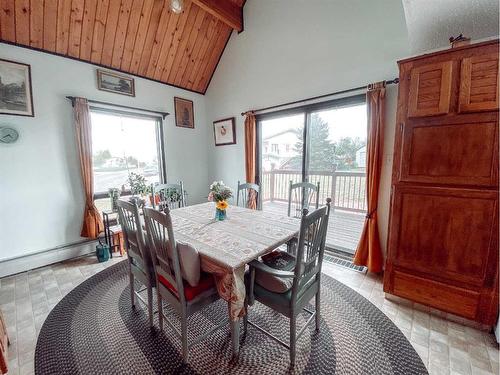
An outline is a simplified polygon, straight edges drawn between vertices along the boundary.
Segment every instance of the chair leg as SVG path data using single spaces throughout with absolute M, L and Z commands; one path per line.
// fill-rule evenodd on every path
M 134 275 L 133 275 L 130 263 L 129 264 L 129 273 L 130 285 L 131 303 L 132 307 L 135 308 L 135 298 L 134 279 Z
M 185 314 L 183 315 L 181 319 L 181 332 L 182 338 L 181 336 L 182 344 L 182 350 L 183 358 L 185 363 L 188 363 L 188 355 L 189 355 L 188 350 L 188 346 L 187 325 L 187 318 Z
M 248 300 L 246 297 L 244 303 L 244 308 L 245 314 L 243 318 L 243 323 L 245 333 L 247 331 L 248 321 Z
M 316 331 L 319 332 L 320 328 L 320 319 L 321 321 L 320 314 L 320 302 L 321 304 L 320 297 L 320 292 L 318 289 L 318 291 L 315 298 L 315 302 L 316 308 L 315 307 L 316 316 L 315 314 L 316 327 Z
M 154 324 L 153 317 L 153 291 L 151 285 L 148 285 L 147 287 L 148 301 L 148 306 L 149 322 L 150 328 L 153 328 Z
M 157 299 L 158 311 L 158 315 L 159 325 L 160 331 L 163 331 L 163 311 L 162 298 L 158 287 L 157 290 Z
M 290 363 L 292 367 L 295 365 L 296 349 L 296 316 L 292 315 L 290 319 Z

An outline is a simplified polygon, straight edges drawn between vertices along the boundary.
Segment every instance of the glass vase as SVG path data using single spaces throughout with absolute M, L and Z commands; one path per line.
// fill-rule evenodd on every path
M 216 221 L 222 221 L 226 219 L 226 210 L 222 210 L 217 208 L 216 209 L 215 217 Z

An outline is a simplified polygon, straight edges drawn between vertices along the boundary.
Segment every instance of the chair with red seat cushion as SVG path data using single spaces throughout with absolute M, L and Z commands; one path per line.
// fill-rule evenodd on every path
M 194 287 L 190 285 L 185 281 L 183 281 L 184 287 L 184 295 L 187 301 L 192 301 L 196 297 L 205 291 L 215 287 L 213 276 L 209 274 L 202 274 L 199 283 Z M 178 296 L 177 290 L 166 278 L 161 275 L 158 276 L 158 281 L 167 288 L 173 293 Z
M 155 274 L 151 254 L 145 242 L 143 231 L 141 229 L 141 224 L 138 205 L 136 201 L 129 202 L 124 200 L 118 200 L 117 205 L 121 229 L 124 235 L 124 244 L 127 248 L 128 256 L 129 276 L 131 299 L 132 306 L 135 307 L 136 299 L 146 304 L 148 309 L 149 321 L 150 327 L 154 327 L 153 318 L 153 290 L 156 286 Z M 147 303 L 142 298 L 140 294 L 141 290 L 136 291 L 135 286 L 135 279 L 144 285 L 147 292 Z
M 188 345 L 187 328 L 187 318 L 191 315 L 220 298 L 212 275 L 208 274 L 202 274 L 198 283 L 193 286 L 183 279 L 182 275 L 179 252 L 179 248 L 176 243 L 169 210 L 167 207 L 163 213 L 151 208 L 144 207 L 144 216 L 148 241 L 154 260 L 157 282 L 157 299 L 160 330 L 163 330 L 163 321 L 170 325 L 175 333 L 181 337 L 184 362 L 188 361 L 189 347 L 200 341 L 227 324 L 226 320 L 195 340 Z M 163 301 L 167 302 L 176 312 L 181 320 L 181 334 L 169 321 L 163 311 Z

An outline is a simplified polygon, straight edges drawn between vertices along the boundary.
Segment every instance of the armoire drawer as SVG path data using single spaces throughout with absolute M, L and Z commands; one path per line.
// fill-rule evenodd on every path
M 426 305 L 462 316 L 473 320 L 476 316 L 479 302 L 480 294 L 477 292 L 456 287 L 429 279 L 403 273 L 398 271 L 394 271 L 393 289 L 393 294 Z

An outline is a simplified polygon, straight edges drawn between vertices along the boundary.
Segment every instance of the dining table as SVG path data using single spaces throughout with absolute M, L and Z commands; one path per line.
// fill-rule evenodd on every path
M 170 211 L 175 238 L 178 241 L 189 244 L 197 250 L 200 256 L 202 270 L 214 276 L 217 290 L 221 298 L 227 302 L 231 333 L 231 344 L 233 356 L 239 353 L 240 320 L 246 313 L 244 304 L 246 293 L 244 280 L 245 268 L 248 263 L 285 244 L 290 240 L 298 235 L 300 224 L 298 219 L 279 213 L 254 210 L 236 206 L 229 206 L 225 220 L 219 222 L 215 218 L 215 204 L 210 202 L 175 209 Z

